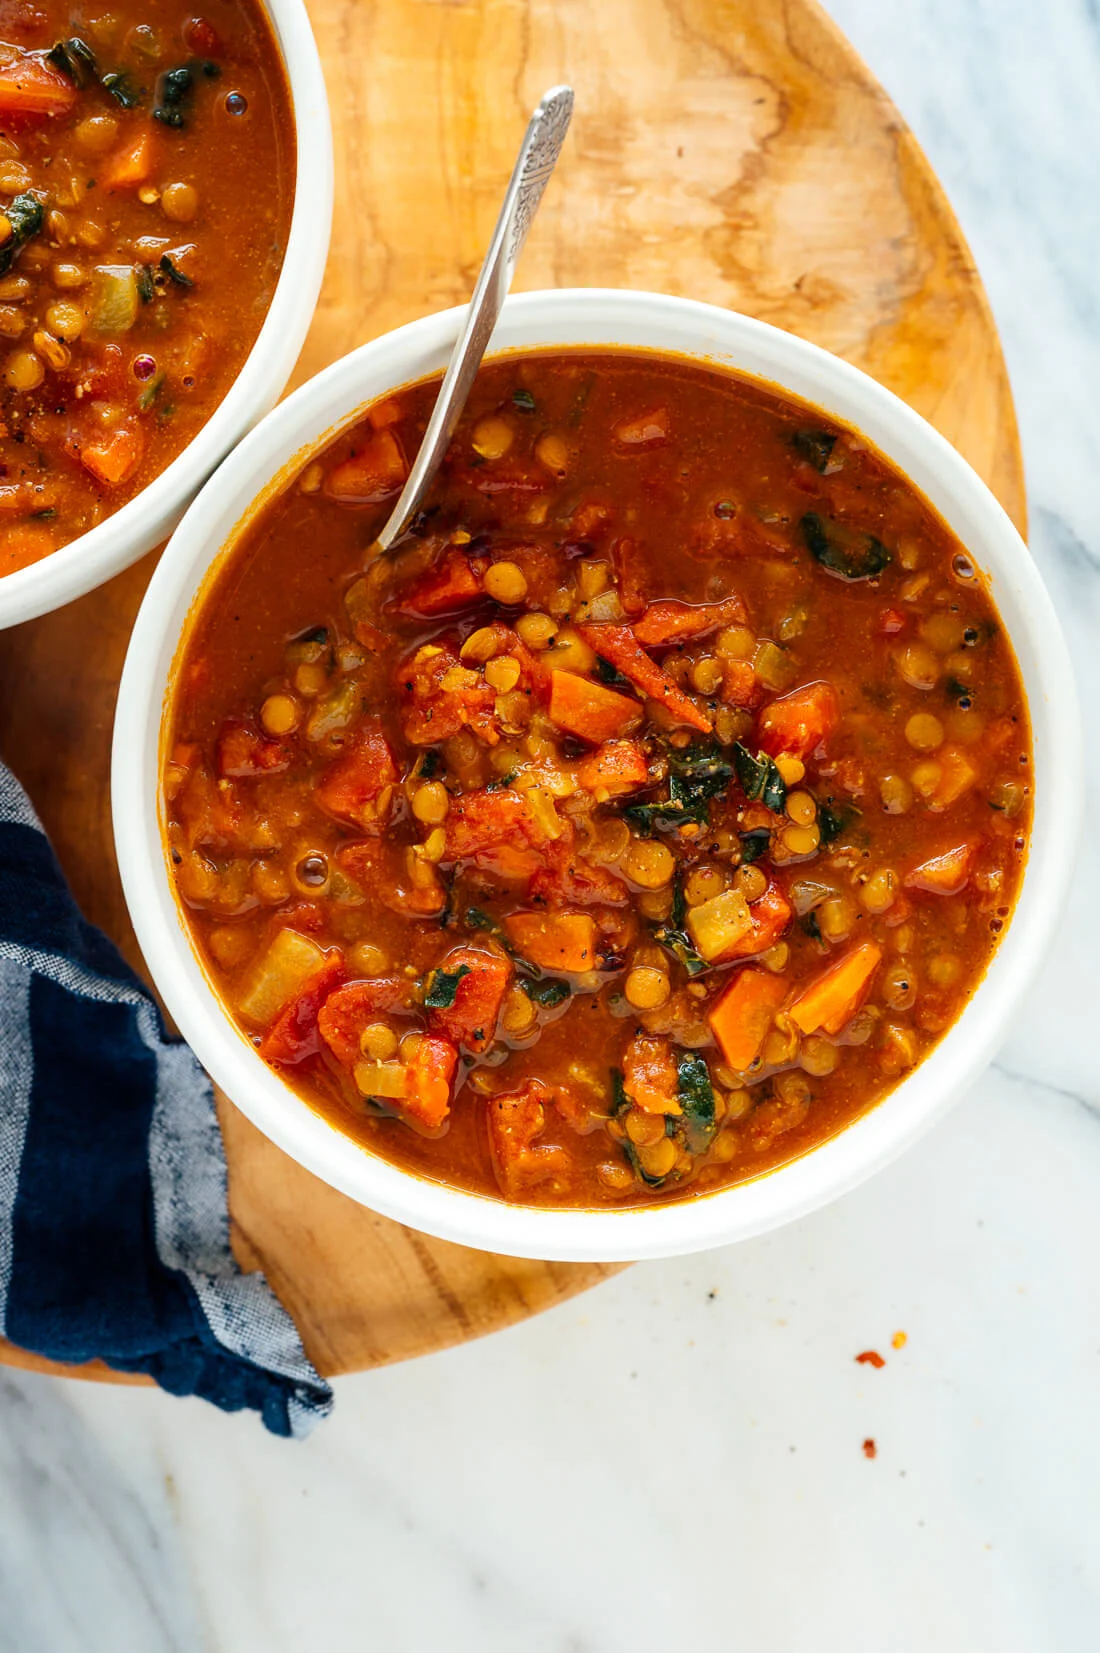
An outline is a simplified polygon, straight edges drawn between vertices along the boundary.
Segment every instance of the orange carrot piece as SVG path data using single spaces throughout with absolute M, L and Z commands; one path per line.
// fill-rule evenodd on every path
M 745 606 L 740 596 L 734 594 L 720 602 L 695 605 L 673 600 L 661 600 L 651 604 L 633 626 L 634 635 L 639 642 L 647 646 L 661 646 L 678 640 L 699 637 L 721 626 L 743 624 L 747 618 Z
M 787 995 L 790 983 L 783 977 L 758 968 L 746 967 L 736 973 L 730 985 L 714 1004 L 708 1016 L 709 1024 L 727 1063 L 736 1072 L 746 1072 L 760 1052 L 777 1010 Z
M 624 1053 L 622 1064 L 623 1087 L 633 1104 L 645 1112 L 666 1115 L 680 1115 L 683 1111 L 678 1095 L 678 1070 L 670 1042 L 662 1037 L 639 1033 L 632 1038 Z
M 828 682 L 820 681 L 802 687 L 772 702 L 761 711 L 758 722 L 758 741 L 761 749 L 773 756 L 784 752 L 804 760 L 830 735 L 840 719 L 841 709 L 836 691 Z
M 954 745 L 942 746 L 936 753 L 934 760 L 941 770 L 941 777 L 931 797 L 926 800 L 930 808 L 937 812 L 947 808 L 972 787 L 977 779 L 977 772 L 962 748 Z
M 412 581 L 392 605 L 399 613 L 425 617 L 457 612 L 478 602 L 483 598 L 482 576 L 488 559 L 473 559 L 456 549 L 448 552 L 438 565 L 425 571 Z
M 144 437 L 136 426 L 120 425 L 95 442 L 86 444 L 80 451 L 80 459 L 85 468 L 100 481 L 110 486 L 118 486 L 130 478 L 140 465 L 144 452 Z
M 631 627 L 621 624 L 595 623 L 578 625 L 577 629 L 582 638 L 603 658 L 625 675 L 641 693 L 663 705 L 678 721 L 708 734 L 712 729 L 711 721 L 691 700 L 665 671 L 650 658 L 637 640 Z
M 358 448 L 330 471 L 323 486 L 327 495 L 344 503 L 363 504 L 380 501 L 395 491 L 405 482 L 407 466 L 399 441 L 388 426 L 376 431 Z
M 105 160 L 99 171 L 99 182 L 107 190 L 116 190 L 137 187 L 146 182 L 152 174 L 154 163 L 154 145 L 152 132 L 143 130 Z
M 950 897 L 962 891 L 968 880 L 977 849 L 976 843 L 962 843 L 914 867 L 902 880 L 906 888 Z
M 594 919 L 588 914 L 569 912 L 549 913 L 535 912 L 518 912 L 504 918 L 504 927 L 509 939 L 520 954 L 542 969 L 575 973 L 586 972 L 596 967 L 597 928 Z
M 72 109 L 77 99 L 77 88 L 40 55 L 26 54 L 0 66 L 0 116 L 32 117 L 65 115 Z
M 458 1050 L 448 1039 L 429 1033 L 422 1038 L 406 1070 L 406 1094 L 404 1100 L 396 1104 L 402 1114 L 429 1130 L 438 1129 L 446 1119 L 450 1108 L 451 1085 L 458 1059 Z
M 577 770 L 577 777 L 583 787 L 591 791 L 602 791 L 611 796 L 620 796 L 646 786 L 649 780 L 648 769 L 643 748 L 635 741 L 624 740 L 604 742 L 594 753 L 580 761 Z
M 833 1035 L 838 1034 L 859 1009 L 882 957 L 882 948 L 872 940 L 856 946 L 828 966 L 802 988 L 790 1006 L 789 1014 L 802 1033 L 809 1034 L 820 1030 Z
M 554 669 L 551 676 L 549 711 L 552 721 L 565 731 L 596 744 L 625 734 L 642 720 L 642 708 L 638 702 L 607 687 L 574 673 Z

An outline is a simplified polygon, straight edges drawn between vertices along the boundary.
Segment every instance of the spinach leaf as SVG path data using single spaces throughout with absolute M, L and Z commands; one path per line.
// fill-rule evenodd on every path
M 148 381 L 138 397 L 137 406 L 141 412 L 148 412 L 154 405 L 165 383 L 165 372 L 161 369 Z
M 521 981 L 520 986 L 534 1004 L 544 1008 L 552 1008 L 563 1002 L 571 996 L 572 989 L 569 984 L 559 979 L 549 978 Z
M 534 395 L 527 389 L 521 387 L 513 390 L 512 397 L 513 404 L 524 413 L 533 413 L 537 410 Z
M 610 1069 L 611 1091 L 611 1117 L 617 1117 L 624 1112 L 631 1106 L 630 1101 L 626 1095 L 622 1071 L 614 1066 Z
M 141 99 L 141 92 L 134 84 L 131 76 L 126 71 L 113 71 L 100 76 L 100 84 L 123 109 L 130 110 L 137 106 Z
M 598 678 L 601 682 L 608 686 L 632 690 L 632 686 L 629 681 L 621 672 L 602 656 L 597 655 L 595 662 L 595 671 Z
M 766 854 L 770 846 L 770 831 L 766 828 L 757 828 L 740 835 L 742 865 L 750 865 Z
M 775 813 L 782 813 L 786 803 L 786 787 L 778 768 L 773 759 L 761 752 L 754 757 L 742 743 L 737 742 L 733 749 L 737 778 L 747 798 L 751 801 L 759 801 Z
M 471 972 L 470 966 L 460 965 L 454 972 L 437 969 L 430 974 L 428 990 L 423 1001 L 425 1008 L 432 1009 L 448 1009 L 454 1006 L 459 982 Z
M 716 1114 L 714 1093 L 708 1067 L 704 1059 L 696 1053 L 685 1052 L 680 1057 L 678 1064 L 678 1097 L 683 1110 L 682 1126 L 685 1145 L 692 1154 L 704 1153 L 716 1132 Z
M 216 79 L 221 73 L 219 65 L 209 60 L 193 59 L 187 63 L 165 71 L 158 76 L 152 113 L 154 119 L 171 128 L 180 129 L 186 125 L 189 106 L 199 76 Z
M 854 582 L 877 577 L 892 560 L 889 551 L 874 535 L 854 529 L 814 513 L 807 513 L 801 520 L 802 533 L 811 555 L 827 570 L 848 581 Z
M 17 256 L 32 238 L 41 231 L 44 219 L 43 205 L 34 194 L 26 192 L 13 198 L 2 211 L 11 228 L 11 234 L 6 242 L 0 249 L 0 276 L 6 275 L 11 268 Z
M 159 269 L 174 284 L 186 289 L 192 288 L 195 284 L 192 278 L 180 269 L 166 252 L 159 261 Z
M 653 938 L 672 955 L 683 967 L 690 977 L 696 977 L 708 968 L 706 961 L 698 954 L 685 931 L 665 923 L 659 923 L 652 928 Z
M 837 434 L 814 429 L 802 429 L 794 432 L 790 438 L 791 444 L 799 455 L 808 462 L 821 474 L 826 473 L 831 455 L 837 440 Z
M 154 299 L 156 290 L 152 271 L 148 265 L 143 264 L 137 267 L 137 283 L 138 297 L 142 304 L 148 304 Z
M 851 810 L 842 809 L 833 809 L 829 803 L 818 803 L 817 823 L 820 833 L 820 844 L 822 848 L 830 846 L 839 836 L 851 819 Z
M 80 37 L 73 37 L 56 43 L 47 54 L 47 60 L 79 88 L 83 89 L 89 82 L 98 78 L 95 57 L 90 47 Z
M 816 911 L 811 911 L 803 915 L 800 921 L 801 926 L 805 933 L 815 940 L 822 941 L 822 937 Z
M 630 805 L 622 813 L 646 834 L 650 834 L 658 823 L 676 829 L 688 822 L 706 826 L 709 816 L 708 801 L 724 792 L 734 772 L 716 742 L 702 742 L 681 751 L 669 751 L 668 798 L 654 802 Z

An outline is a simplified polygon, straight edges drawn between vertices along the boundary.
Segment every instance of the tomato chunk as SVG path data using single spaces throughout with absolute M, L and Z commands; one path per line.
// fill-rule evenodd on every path
M 627 740 L 607 741 L 578 765 L 577 776 L 582 786 L 591 791 L 611 797 L 618 797 L 644 787 L 650 782 L 644 748 L 637 742 Z
M 340 1062 L 351 1070 L 359 1060 L 361 1053 L 360 1039 L 365 1028 L 380 1018 L 398 1011 L 408 1012 L 411 999 L 411 988 L 407 979 L 391 976 L 349 982 L 329 994 L 318 1011 L 318 1027 L 321 1038 Z
M 389 745 L 378 720 L 368 719 L 361 724 L 346 752 L 327 769 L 316 789 L 317 802 L 330 814 L 361 826 L 375 826 L 385 813 L 383 794 L 395 785 L 399 776 Z
M 624 1090 L 634 1104 L 646 1112 L 665 1115 L 678 1115 L 683 1112 L 678 1097 L 678 1071 L 671 1045 L 666 1038 L 639 1033 L 629 1042 L 623 1057 L 622 1073 Z
M 933 894 L 950 896 L 960 893 L 968 882 L 978 847 L 976 843 L 964 842 L 921 863 L 904 876 L 903 882 L 906 888 Z
M 520 1199 L 528 1190 L 552 1180 L 563 1188 L 570 1169 L 569 1155 L 563 1146 L 536 1142 L 546 1127 L 546 1108 L 554 1102 L 554 1092 L 540 1080 L 534 1079 L 519 1091 L 489 1097 L 486 1115 L 492 1161 L 499 1188 L 507 1199 Z
M 31 118 L 54 117 L 68 114 L 77 102 L 77 88 L 39 53 L 27 53 L 18 56 L 0 66 L 0 116 Z
M 650 604 L 643 615 L 633 625 L 634 637 L 645 646 L 659 646 L 704 635 L 722 626 L 744 625 L 747 616 L 744 603 L 737 594 L 717 603 L 694 605 L 672 600 L 663 600 Z
M 318 974 L 308 982 L 298 997 L 279 1014 L 265 1036 L 259 1048 L 260 1057 L 271 1063 L 295 1064 L 317 1053 L 320 1047 L 319 1016 L 325 1001 L 347 974 L 343 958 L 339 953 L 327 962 Z
M 223 777 L 250 777 L 281 772 L 287 768 L 291 760 L 291 750 L 281 741 L 264 736 L 243 722 L 229 722 L 224 726 L 218 740 L 217 751 L 218 773 Z
M 451 950 L 439 966 L 431 986 L 450 986 L 445 978 L 459 976 L 450 1005 L 429 1006 L 430 1025 L 460 1047 L 478 1055 L 492 1044 L 501 1007 L 513 974 L 512 963 L 500 953 L 459 946 Z
M 706 733 L 711 732 L 712 722 L 679 687 L 671 677 L 645 653 L 630 626 L 606 623 L 580 624 L 577 629 L 582 638 L 603 658 L 622 672 L 641 693 L 664 707 L 675 720 Z

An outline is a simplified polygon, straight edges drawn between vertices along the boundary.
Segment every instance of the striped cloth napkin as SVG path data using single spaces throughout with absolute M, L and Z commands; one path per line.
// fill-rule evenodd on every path
M 120 1371 L 147 1373 L 172 1395 L 198 1395 L 227 1411 L 253 1408 L 276 1435 L 302 1437 L 332 1409 L 332 1392 L 310 1363 L 291 1319 L 260 1274 L 241 1274 L 230 1250 L 226 1164 L 210 1083 L 185 1044 L 168 1040 L 156 1004 L 107 938 L 81 918 L 32 806 L 9 772 L 0 765 L 0 1334 L 27 1350 L 67 1363 L 99 1358 Z

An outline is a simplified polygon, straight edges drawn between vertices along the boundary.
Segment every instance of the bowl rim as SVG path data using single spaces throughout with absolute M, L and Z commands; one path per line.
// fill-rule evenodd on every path
M 312 320 L 327 257 L 333 212 L 333 153 L 331 123 L 322 66 L 304 0 L 258 0 L 276 40 L 287 79 L 297 143 L 292 216 L 282 266 L 265 319 L 240 372 L 212 414 L 188 444 L 143 490 L 96 526 L 38 562 L 0 578 L 0 629 L 35 618 L 80 597 L 139 559 L 174 529 L 191 498 L 244 433 L 273 406 L 291 373 Z
M 1072 670 L 1054 609 L 1026 545 L 986 485 L 944 438 L 890 391 L 844 360 L 766 323 L 689 299 L 617 289 L 563 289 L 508 298 L 490 353 L 562 346 L 652 348 L 759 377 L 859 429 L 921 489 L 958 534 L 982 570 L 1015 648 L 1029 703 L 1035 754 L 1035 811 L 1029 856 L 1016 908 L 990 967 L 959 1017 L 929 1056 L 876 1105 L 823 1144 L 751 1182 L 650 1208 L 551 1211 L 513 1205 L 423 1179 L 371 1154 L 317 1113 L 270 1070 L 223 1011 L 196 959 L 176 905 L 162 844 L 157 789 L 161 726 L 171 670 L 191 612 L 212 570 L 249 517 L 305 458 L 353 421 L 363 407 L 445 361 L 466 313 L 463 307 L 424 317 L 362 346 L 300 387 L 246 438 L 190 507 L 156 570 L 135 625 L 120 687 L 113 749 L 112 798 L 117 850 L 127 904 L 151 973 L 181 1031 L 214 1078 L 254 1123 L 298 1162 L 359 1203 L 439 1238 L 509 1255 L 564 1261 L 620 1261 L 688 1253 L 766 1232 L 837 1198 L 893 1159 L 951 1106 L 991 1060 L 1051 941 L 1068 891 L 1082 807 L 1079 717 Z

